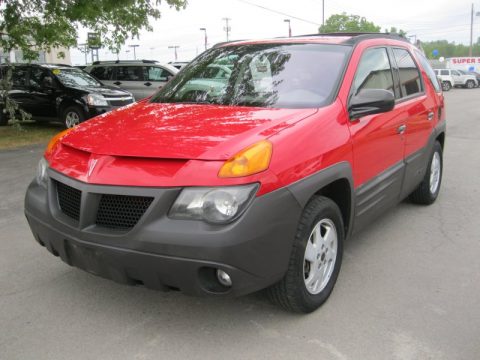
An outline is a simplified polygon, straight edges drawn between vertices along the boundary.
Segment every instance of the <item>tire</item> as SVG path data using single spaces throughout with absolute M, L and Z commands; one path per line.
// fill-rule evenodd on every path
M 414 190 L 410 196 L 411 201 L 414 203 L 424 205 L 431 205 L 436 199 L 440 191 L 443 171 L 443 152 L 440 143 L 436 141 L 431 155 L 428 164 L 427 170 L 423 180 L 419 185 L 416 190 Z
M 288 268 L 284 278 L 267 290 L 269 298 L 276 304 L 289 311 L 300 313 L 310 313 L 322 305 L 328 298 L 332 291 L 335 284 L 340 270 L 343 252 L 344 228 L 341 212 L 335 202 L 325 197 L 320 196 L 312 199 L 306 206 L 300 219 L 290 257 Z M 320 275 L 317 281 L 314 275 Z M 328 242 L 330 246 L 324 247 Z
M 450 82 L 446 81 L 442 82 L 442 90 L 445 91 L 445 92 L 450 90 L 452 86 L 451 86 Z
M 7 126 L 9 121 L 9 117 L 7 113 L 5 112 L 3 107 L 0 107 L 0 126 Z
M 7 126 L 9 121 L 7 114 L 3 113 L 3 111 L 4 110 L 0 109 L 0 126 Z
M 78 106 L 70 106 L 66 108 L 65 108 L 63 112 L 62 113 L 62 120 L 61 118 L 63 125 L 67 128 L 71 128 L 76 126 L 82 122 L 85 121 L 85 116 L 83 110 Z
M 475 86 L 475 82 L 472 80 L 468 80 L 466 84 L 466 87 L 469 89 L 473 89 Z

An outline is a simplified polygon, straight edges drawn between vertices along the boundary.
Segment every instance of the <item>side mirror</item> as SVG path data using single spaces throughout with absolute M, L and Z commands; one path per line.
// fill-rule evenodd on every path
M 395 102 L 394 94 L 390 91 L 382 89 L 364 89 L 350 99 L 348 110 L 350 119 L 357 119 L 364 116 L 386 112 L 390 111 L 394 108 Z

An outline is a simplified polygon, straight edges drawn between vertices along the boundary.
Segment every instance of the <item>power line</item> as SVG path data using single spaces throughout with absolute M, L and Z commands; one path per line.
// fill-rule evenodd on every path
M 257 7 L 267 11 L 292 18 L 297 20 L 315 25 L 320 26 L 321 24 L 309 20 L 294 16 L 290 14 L 275 10 L 249 1 L 243 0 L 236 0 L 238 1 L 247 4 L 251 6 Z

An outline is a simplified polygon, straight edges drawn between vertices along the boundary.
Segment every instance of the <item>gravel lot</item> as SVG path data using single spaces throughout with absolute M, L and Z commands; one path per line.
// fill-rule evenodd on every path
M 261 293 L 237 299 L 199 298 L 188 297 L 176 292 L 162 293 L 138 287 L 123 286 L 70 267 L 35 243 L 23 214 L 23 196 L 44 148 L 34 147 L 0 151 L 0 359 L 83 359 L 255 359 L 469 359 L 480 359 L 480 233 L 478 229 L 480 205 L 480 112 L 479 108 L 480 90 L 457 89 L 446 93 L 448 126 L 443 187 L 439 199 L 432 207 L 420 207 L 404 202 L 346 243 L 343 267 L 331 298 L 321 309 L 307 316 L 289 314 L 269 303 Z

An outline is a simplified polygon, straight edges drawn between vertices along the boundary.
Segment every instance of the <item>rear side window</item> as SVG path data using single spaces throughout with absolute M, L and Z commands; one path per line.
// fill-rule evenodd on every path
M 145 79 L 149 81 L 167 81 L 168 77 L 172 75 L 166 70 L 162 68 L 158 67 L 145 67 L 144 69 L 145 75 Z
M 17 88 L 22 87 L 26 87 L 27 71 L 27 67 L 14 67 L 12 73 L 12 86 Z
M 415 51 L 415 53 L 420 63 L 427 75 L 430 81 L 434 87 L 437 92 L 441 91 L 440 85 L 435 72 L 430 65 L 430 64 L 423 54 L 419 51 Z
M 357 69 L 353 85 L 352 93 L 356 96 L 361 90 L 368 89 L 382 89 L 390 91 L 394 94 L 394 85 L 391 67 L 386 48 L 373 48 L 371 49 L 367 49 L 363 54 Z
M 99 80 L 110 80 L 112 76 L 113 71 L 113 67 L 109 66 L 100 66 L 93 68 L 90 72 L 90 74 L 97 78 Z
M 398 68 L 400 82 L 400 86 L 402 91 L 402 97 L 407 97 L 424 92 L 423 91 L 421 79 L 420 72 L 413 59 L 409 52 L 407 50 L 398 48 L 394 48 L 393 51 L 394 55 Z
M 116 80 L 125 81 L 143 81 L 144 79 L 143 68 L 142 66 L 117 66 L 116 69 Z
M 446 76 L 450 75 L 448 70 L 441 70 L 440 74 L 442 75 L 446 75 Z

